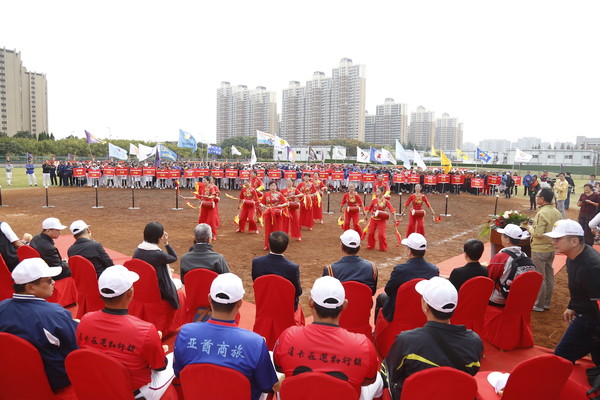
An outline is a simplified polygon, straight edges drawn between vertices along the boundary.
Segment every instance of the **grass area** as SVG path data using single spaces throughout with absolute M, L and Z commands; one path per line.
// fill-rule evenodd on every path
M 1 170 L 0 175 L 0 185 L 4 190 L 11 187 L 16 188 L 21 188 L 28 187 L 28 180 L 26 176 L 26 172 L 25 168 L 13 168 L 12 186 L 8 186 L 7 182 L 6 177 L 4 166 L 0 166 Z M 42 187 L 42 176 L 41 167 L 35 169 L 35 174 L 37 181 L 38 186 Z

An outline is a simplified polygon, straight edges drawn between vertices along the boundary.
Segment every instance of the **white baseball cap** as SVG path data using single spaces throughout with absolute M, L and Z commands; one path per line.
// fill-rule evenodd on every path
M 26 284 L 34 281 L 40 278 L 47 277 L 53 277 L 59 275 L 62 271 L 62 267 L 49 267 L 47 263 L 41 258 L 31 258 L 21 261 L 12 272 L 12 278 L 16 284 Z
M 344 232 L 340 237 L 341 242 L 347 247 L 352 248 L 357 248 L 359 247 L 361 243 L 361 239 L 359 233 L 354 230 L 350 229 Z
M 411 233 L 409 236 L 401 241 L 402 244 L 407 246 L 412 249 L 417 250 L 426 250 L 427 248 L 427 242 L 425 238 L 422 234 L 416 233 Z
M 312 300 L 318 305 L 328 309 L 334 309 L 342 306 L 345 300 L 345 291 L 343 286 L 339 280 L 330 276 L 324 276 L 317 279 L 314 283 L 310 292 Z
M 98 280 L 98 286 L 102 297 L 109 298 L 113 298 L 121 295 L 128 291 L 133 285 L 133 283 L 139 280 L 139 275 L 132 271 L 130 271 L 122 265 L 115 265 L 105 269 L 100 276 Z
M 242 299 L 245 293 L 242 281 L 238 276 L 232 273 L 225 273 L 217 276 L 213 281 L 210 288 L 210 295 L 213 301 L 223 304 L 229 304 L 237 302 Z
M 511 238 L 520 240 L 525 239 L 529 237 L 529 233 L 527 231 L 523 231 L 520 227 L 514 224 L 509 224 L 504 228 L 499 228 L 498 227 L 497 232 L 501 234 L 504 234 Z
M 452 312 L 456 307 L 458 299 L 458 292 L 452 283 L 447 279 L 440 277 L 434 277 L 430 279 L 418 282 L 415 286 L 416 291 L 423 296 L 423 298 L 428 305 L 439 312 L 448 313 Z
M 546 236 L 553 238 L 559 238 L 565 236 L 584 236 L 584 231 L 581 225 L 577 222 L 573 220 L 569 219 L 558 220 L 555 224 L 552 231 L 544 234 Z
M 70 230 L 73 235 L 77 234 L 86 229 L 89 227 L 83 220 L 76 220 L 71 224 L 69 228 Z
M 45 219 L 42 223 L 42 229 L 46 230 L 49 229 L 53 229 L 62 230 L 66 228 L 66 226 L 62 225 L 59 219 L 57 218 L 52 217 Z

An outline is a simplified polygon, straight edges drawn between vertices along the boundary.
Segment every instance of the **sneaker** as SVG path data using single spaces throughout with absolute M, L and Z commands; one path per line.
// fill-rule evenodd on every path
M 548 306 L 544 306 L 544 310 L 550 310 L 550 307 Z
M 540 307 L 538 307 L 534 306 L 533 309 L 533 311 L 538 312 L 543 312 L 544 310 L 544 308 Z
M 298 238 L 297 241 L 300 242 L 302 241 L 302 238 Z

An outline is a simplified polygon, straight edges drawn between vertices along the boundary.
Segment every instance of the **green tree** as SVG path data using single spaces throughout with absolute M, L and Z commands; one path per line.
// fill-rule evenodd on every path
M 13 136 L 16 138 L 29 138 L 27 139 L 33 138 L 33 135 L 28 131 L 19 131 Z

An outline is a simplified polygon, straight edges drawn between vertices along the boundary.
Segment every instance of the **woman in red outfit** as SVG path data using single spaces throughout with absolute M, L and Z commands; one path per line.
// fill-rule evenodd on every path
M 415 193 L 409 197 L 405 205 L 405 209 L 403 215 L 410 210 L 407 208 L 412 204 L 409 216 L 409 222 L 406 231 L 406 238 L 413 232 L 419 233 L 425 236 L 424 223 L 425 210 L 423 208 L 423 204 L 427 205 L 433 216 L 433 220 L 435 220 L 435 214 L 425 195 L 421 194 L 421 184 L 415 184 Z
M 282 214 L 287 205 L 285 198 L 281 193 L 277 191 L 277 184 L 274 180 L 269 183 L 270 191 L 265 193 L 261 199 L 261 205 L 264 229 L 264 250 L 268 250 L 268 239 L 270 234 L 275 231 L 280 231 L 282 228 Z
M 301 236 L 299 214 L 300 203 L 299 199 L 304 196 L 293 185 L 293 180 L 290 178 L 286 178 L 286 188 L 282 189 L 281 193 L 286 199 L 288 206 L 285 210 L 283 216 L 282 215 L 283 221 L 282 231 L 286 232 L 292 237 L 297 238 L 298 241 L 302 241 Z
M 205 223 L 211 226 L 214 241 L 217 235 L 217 229 L 220 224 L 218 211 L 219 191 L 211 177 L 202 179 L 204 184 L 201 187 L 201 192 L 196 194 L 196 196 L 200 201 L 200 213 L 198 223 Z
M 313 194 L 317 191 L 316 190 L 312 182 L 310 182 L 310 174 L 307 173 L 303 175 L 303 182 L 300 183 L 297 188 L 302 195 L 303 195 L 300 199 L 300 226 L 304 226 L 309 228 L 311 231 L 314 225 L 313 214 L 313 206 L 314 198 Z
M 322 199 L 323 195 L 327 190 L 327 188 L 323 181 L 320 179 L 320 175 L 318 172 L 314 172 L 313 177 L 313 184 L 315 188 L 316 192 L 313 196 L 313 208 L 312 206 L 313 213 L 313 220 L 319 220 L 322 225 L 323 223 L 323 204 Z
M 376 197 L 368 208 L 367 218 L 370 218 L 368 226 L 368 236 L 367 249 L 375 249 L 375 233 L 378 232 L 379 247 L 380 251 L 387 251 L 388 245 L 387 247 L 386 226 L 387 220 L 391 217 L 395 223 L 396 219 L 395 210 L 389 201 L 385 199 L 385 187 L 378 187 L 376 191 Z
M 344 212 L 344 223 L 342 227 L 343 232 L 349 229 L 352 221 L 352 229 L 360 233 L 362 230 L 359 224 L 360 214 L 364 214 L 363 202 L 359 195 L 355 191 L 355 184 L 351 183 L 348 186 L 348 192 L 344 194 L 343 198 L 340 205 L 340 212 Z
M 240 192 L 238 208 L 240 211 L 238 228 L 237 232 L 244 232 L 246 223 L 248 221 L 248 228 L 251 233 L 259 233 L 255 219 L 255 208 L 259 200 L 257 192 L 254 188 L 250 186 L 249 180 L 245 179 L 243 182 L 243 186 Z

